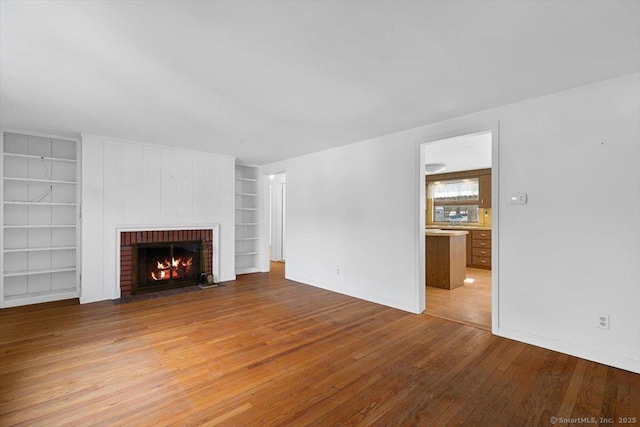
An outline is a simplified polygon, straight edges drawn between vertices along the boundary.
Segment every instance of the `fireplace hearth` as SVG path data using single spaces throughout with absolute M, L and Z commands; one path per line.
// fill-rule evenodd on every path
M 120 288 L 121 296 L 141 294 L 196 285 L 200 280 L 201 275 L 214 274 L 213 267 L 213 229 L 174 229 L 172 230 L 125 231 L 120 232 Z

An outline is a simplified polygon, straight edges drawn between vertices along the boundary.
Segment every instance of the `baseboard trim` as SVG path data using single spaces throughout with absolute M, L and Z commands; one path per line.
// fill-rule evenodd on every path
M 574 356 L 591 361 L 622 369 L 636 373 L 640 373 L 640 360 L 636 360 L 607 353 L 543 337 L 503 327 L 498 327 L 498 335 L 505 338 L 511 339 L 566 354 Z
M 311 281 L 307 279 L 290 275 L 286 275 L 286 279 L 308 285 L 356 298 L 366 301 L 386 306 L 392 308 L 416 314 L 415 307 L 405 305 L 397 301 L 390 300 L 373 294 L 369 294 L 361 292 L 356 292 L 349 289 L 339 288 L 316 281 Z

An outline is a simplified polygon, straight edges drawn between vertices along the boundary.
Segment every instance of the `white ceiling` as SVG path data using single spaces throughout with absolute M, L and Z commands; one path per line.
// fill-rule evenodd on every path
M 248 163 L 264 164 L 626 74 L 640 71 L 640 1 L 454 1 L 212 2 L 201 1 L 71 2 L 0 2 L 0 124 L 5 127 L 67 135 L 83 132 L 233 155 Z
M 447 165 L 446 169 L 436 173 L 445 173 L 478 169 L 491 168 L 492 164 L 492 154 L 491 133 L 484 132 L 465 135 L 441 140 L 430 143 L 424 145 L 425 161 L 427 164 L 440 163 Z

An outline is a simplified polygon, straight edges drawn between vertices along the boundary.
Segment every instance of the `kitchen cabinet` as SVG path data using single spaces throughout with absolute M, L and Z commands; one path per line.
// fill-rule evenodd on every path
M 442 228 L 443 230 L 460 231 L 467 231 L 468 233 L 466 241 L 466 267 L 491 269 L 491 230 L 481 230 L 470 228 L 457 227 L 455 228 Z
M 491 230 L 472 230 L 471 233 L 472 261 L 470 266 L 476 268 L 482 268 L 491 269 Z

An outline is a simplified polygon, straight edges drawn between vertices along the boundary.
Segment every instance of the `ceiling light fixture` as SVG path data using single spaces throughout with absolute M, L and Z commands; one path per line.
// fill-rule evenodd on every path
M 447 165 L 443 163 L 433 163 L 429 164 L 425 164 L 425 171 L 428 173 L 434 173 L 439 172 L 445 169 L 446 169 Z

